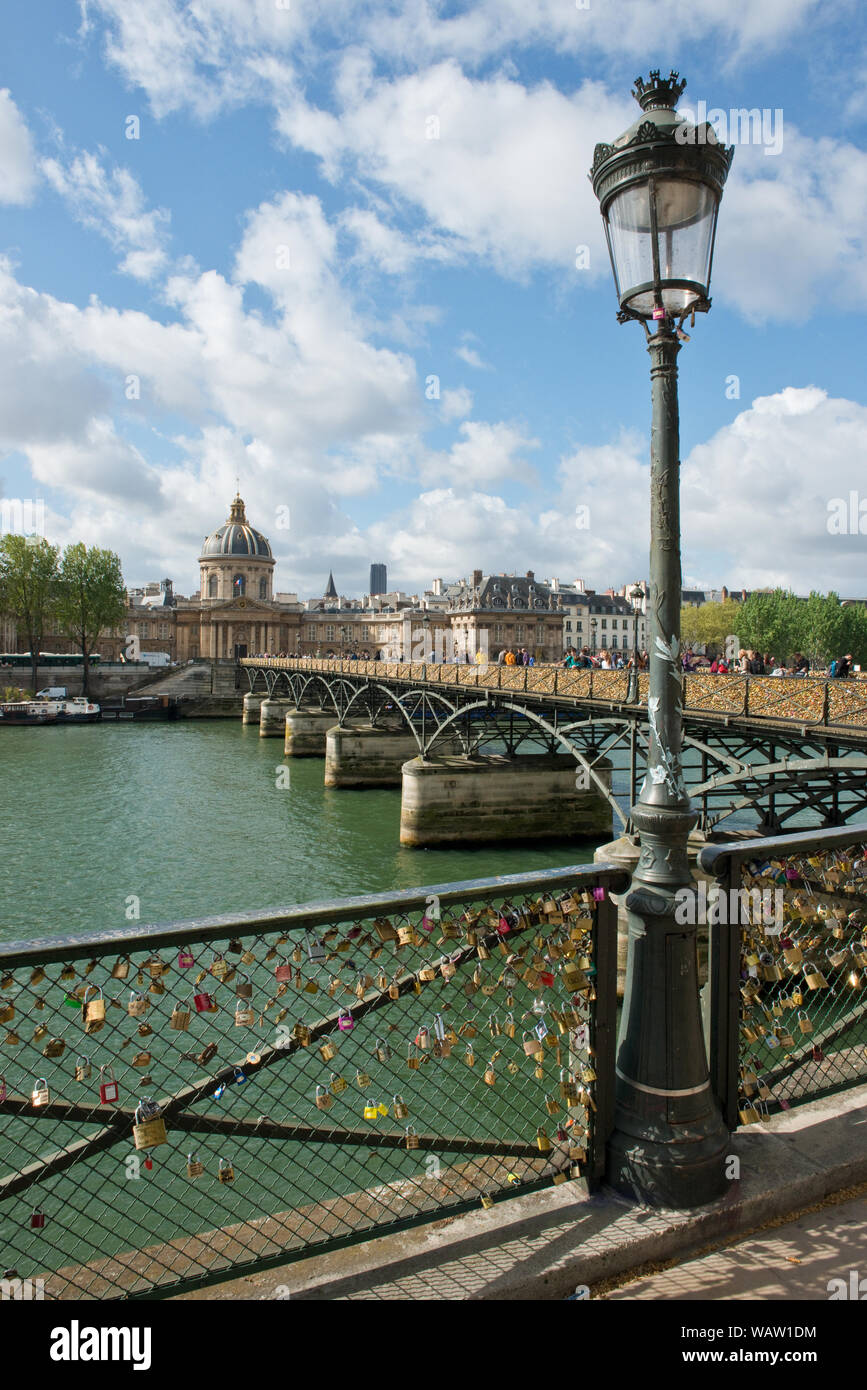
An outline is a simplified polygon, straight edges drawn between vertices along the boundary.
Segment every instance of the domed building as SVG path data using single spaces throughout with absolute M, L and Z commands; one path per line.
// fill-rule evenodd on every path
M 232 501 L 227 521 L 204 539 L 198 559 L 200 574 L 200 593 L 189 600 L 178 600 L 176 607 L 176 661 L 200 658 L 236 660 L 253 653 L 296 650 L 301 606 L 295 601 L 275 601 L 273 589 L 275 562 L 268 539 L 248 522 L 244 502 L 238 494 Z
M 232 503 L 228 520 L 204 540 L 199 561 L 201 585 L 200 594 L 203 600 L 225 600 L 244 598 L 268 601 L 272 600 L 272 580 L 275 563 L 268 540 L 247 522 L 244 502 L 237 494 Z

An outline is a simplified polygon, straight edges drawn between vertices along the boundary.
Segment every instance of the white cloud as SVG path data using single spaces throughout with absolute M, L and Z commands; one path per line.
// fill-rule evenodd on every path
M 423 460 L 419 471 L 423 483 L 438 480 L 452 482 L 466 490 L 479 489 L 486 484 L 503 482 L 509 479 L 535 483 L 537 479 L 536 471 L 526 460 L 526 452 L 538 449 L 539 441 L 527 437 L 520 427 L 505 422 L 465 421 L 458 428 L 459 437 L 448 452 L 431 453 Z
M 479 370 L 490 370 L 490 364 L 481 358 L 480 354 L 474 349 L 465 344 L 455 349 L 455 354 L 468 365 Z
M 452 389 L 443 389 L 441 397 L 440 412 L 443 422 L 448 422 L 465 417 L 471 412 L 474 400 L 473 392 L 464 386 Z
M 1 88 L 0 93 L 0 203 L 11 204 L 27 204 L 32 201 L 38 179 L 33 143 L 30 132 L 7 88 Z
M 166 245 L 171 215 L 163 208 L 149 209 L 141 188 L 134 176 L 125 167 L 107 171 L 100 156 L 92 152 L 82 152 L 65 163 L 51 157 L 42 161 L 42 171 L 56 192 L 67 201 L 75 218 L 85 226 L 100 233 L 123 256 L 118 269 L 139 279 L 150 280 L 162 270 L 167 264 Z

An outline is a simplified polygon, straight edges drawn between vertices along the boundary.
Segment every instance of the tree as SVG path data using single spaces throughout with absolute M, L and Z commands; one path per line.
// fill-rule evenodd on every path
M 45 631 L 54 615 L 57 596 L 59 547 L 53 546 L 43 538 L 6 534 L 0 538 L 0 606 L 11 615 L 26 636 L 31 657 L 31 684 L 35 693 L 38 682 L 38 660 Z
M 741 605 L 730 599 L 723 602 L 705 603 L 698 607 L 692 606 L 683 606 L 681 618 L 682 639 L 685 646 L 702 646 L 711 657 L 724 651 L 727 636 L 738 632 L 737 624 Z
M 57 614 L 61 630 L 77 644 L 83 657 L 82 695 L 88 695 L 90 657 L 101 631 L 122 624 L 126 610 L 126 600 L 120 558 L 112 552 L 95 547 L 88 548 L 81 542 L 66 547 L 60 566 L 57 605 Z
M 763 653 L 767 652 L 785 662 L 799 646 L 799 611 L 804 602 L 790 592 L 778 589 L 771 592 L 753 592 L 739 607 L 737 631 L 743 644 L 747 647 Z

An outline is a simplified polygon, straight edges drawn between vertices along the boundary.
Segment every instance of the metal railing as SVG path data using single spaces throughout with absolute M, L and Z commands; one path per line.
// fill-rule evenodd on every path
M 49 938 L 0 948 L 0 1274 L 44 1281 L 46 1298 L 160 1298 L 303 1258 L 574 1178 L 598 1181 L 611 1126 L 616 998 L 616 913 L 607 893 L 625 888 L 623 871 L 602 865 L 524 874 L 88 937 Z
M 342 674 L 411 683 L 550 696 L 618 705 L 646 703 L 649 686 L 648 673 L 625 670 L 569 669 L 553 666 L 535 667 L 439 663 L 398 663 L 366 660 L 273 658 L 242 658 L 240 667 L 332 675 Z M 830 680 L 817 678 L 771 677 L 695 672 L 683 675 L 684 711 L 810 726 L 867 729 L 867 682 L 858 679 Z
M 867 824 L 809 832 L 704 848 L 698 860 L 702 869 L 717 879 L 719 899 L 707 901 L 704 920 L 709 921 L 708 1033 L 711 1074 L 729 1128 L 756 1122 L 770 1114 L 867 1081 Z

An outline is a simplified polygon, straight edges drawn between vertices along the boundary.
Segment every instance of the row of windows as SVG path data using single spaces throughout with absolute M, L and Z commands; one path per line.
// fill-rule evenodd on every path
M 236 574 L 233 579 L 233 597 L 239 597 L 246 596 L 247 591 L 246 578 L 243 574 Z M 218 598 L 218 575 L 212 574 L 208 581 L 208 598 Z M 262 577 L 259 581 L 259 600 L 267 600 L 267 580 Z

